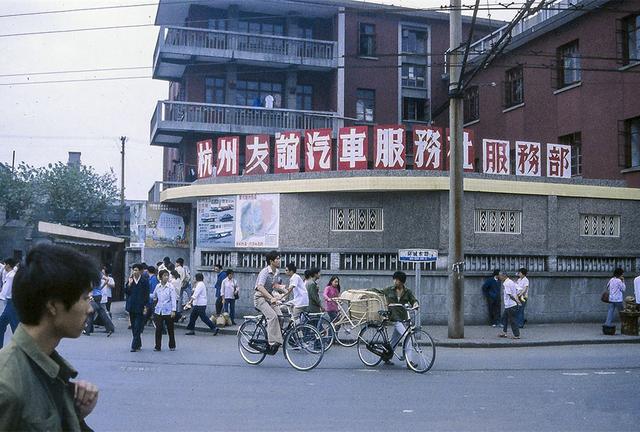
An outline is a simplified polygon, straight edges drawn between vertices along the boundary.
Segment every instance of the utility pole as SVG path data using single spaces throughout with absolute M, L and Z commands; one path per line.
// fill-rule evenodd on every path
M 12 161 L 11 168 L 12 176 L 15 175 L 15 158 L 16 152 L 14 149 L 12 152 Z
M 128 137 L 124 136 L 120 136 L 121 146 L 121 178 L 120 201 L 120 233 L 123 237 L 125 233 L 125 217 L 124 213 L 125 209 L 124 197 L 125 185 L 125 143 Z
M 463 179 L 463 154 L 464 150 L 463 137 L 463 102 L 460 83 L 462 64 L 461 66 L 462 57 L 460 53 L 462 37 L 462 25 L 461 0 L 450 0 L 450 27 L 449 72 L 450 79 L 449 84 L 450 111 L 449 116 L 450 140 L 450 160 L 449 173 L 450 177 L 449 198 L 449 245 L 448 249 L 450 308 L 448 319 L 448 337 L 456 339 L 464 338 L 464 288 L 462 238 L 462 219 Z

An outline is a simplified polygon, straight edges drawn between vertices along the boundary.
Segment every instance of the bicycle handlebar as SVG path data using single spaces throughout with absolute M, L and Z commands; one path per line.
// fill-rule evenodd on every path
M 409 311 L 418 310 L 420 307 L 419 303 L 417 306 L 413 307 L 409 305 L 396 303 L 391 303 L 386 306 L 388 307 L 402 307 L 406 310 Z

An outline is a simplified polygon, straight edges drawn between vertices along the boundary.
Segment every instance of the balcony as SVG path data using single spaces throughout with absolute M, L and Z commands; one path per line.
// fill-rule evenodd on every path
M 186 66 L 200 62 L 207 63 L 226 63 L 232 61 L 239 64 L 256 65 L 284 68 L 292 66 L 307 70 L 331 70 L 337 68 L 337 42 L 329 41 L 244 33 L 185 27 L 161 26 L 154 54 L 154 68 L 153 79 L 178 80 L 183 76 Z
M 297 110 L 212 104 L 171 101 L 158 101 L 156 108 L 150 124 L 151 145 L 174 147 L 181 143 L 183 137 L 194 133 L 199 134 L 266 134 L 270 135 L 287 130 L 299 130 L 325 128 L 333 129 L 334 134 L 341 125 L 341 121 L 336 118 L 336 113 L 332 112 L 309 111 Z

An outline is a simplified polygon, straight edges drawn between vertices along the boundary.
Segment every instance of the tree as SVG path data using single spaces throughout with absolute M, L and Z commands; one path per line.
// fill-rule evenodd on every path
M 38 210 L 39 195 L 38 192 L 39 170 L 21 162 L 14 171 L 9 164 L 0 163 L 0 206 L 4 207 L 7 213 L 7 220 L 20 219 L 29 221 L 33 219 L 33 212 Z

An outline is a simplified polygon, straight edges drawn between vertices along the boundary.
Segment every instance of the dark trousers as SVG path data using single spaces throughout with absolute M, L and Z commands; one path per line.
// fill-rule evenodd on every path
M 519 306 L 517 316 L 517 320 L 519 328 L 523 328 L 525 323 L 525 310 L 527 302 L 525 302 L 527 301 L 523 302 L 521 306 Z
M 7 325 L 9 325 L 14 333 L 19 323 L 19 319 L 13 303 L 12 299 L 7 299 L 5 307 L 0 316 L 0 348 L 4 347 L 3 346 L 4 340 L 4 335 L 6 331 Z
M 517 316 L 519 307 L 517 306 L 513 306 L 504 310 L 503 323 L 503 332 L 506 333 L 509 324 L 510 324 L 514 336 L 519 337 L 520 335 L 520 331 L 517 320 Z
M 163 325 L 167 325 L 166 326 L 168 332 L 169 340 L 169 348 L 173 350 L 176 346 L 175 340 L 174 325 L 174 319 L 169 315 L 158 315 L 154 315 L 154 320 L 156 325 L 155 332 L 155 349 L 161 349 L 162 339 L 162 335 Z
M 216 315 L 220 315 L 223 309 L 222 297 L 220 296 L 218 296 L 216 300 L 215 305 Z
M 142 312 L 138 313 L 133 313 L 133 311 L 130 315 L 131 327 L 133 338 L 131 346 L 132 349 L 140 349 L 142 346 L 141 336 L 145 321 L 145 317 Z
M 97 316 L 105 327 L 106 331 L 113 333 L 115 330 L 113 323 L 108 314 L 104 304 L 99 304 L 94 301 L 91 305 L 94 311 L 93 313 L 88 315 L 85 327 L 87 333 L 93 333 L 94 329 L 94 321 Z
M 487 305 L 489 318 L 489 323 L 492 325 L 498 325 L 500 322 L 500 313 L 501 303 L 499 297 L 495 298 L 491 298 L 490 296 L 485 297 Z
M 225 299 L 224 304 L 224 310 L 227 314 L 228 312 L 233 325 L 235 322 L 235 299 Z
M 212 330 L 217 329 L 216 324 L 213 323 L 206 314 L 206 306 L 193 306 L 189 322 L 186 329 L 190 331 L 194 330 L 197 318 L 200 318 L 203 322 L 206 325 Z

